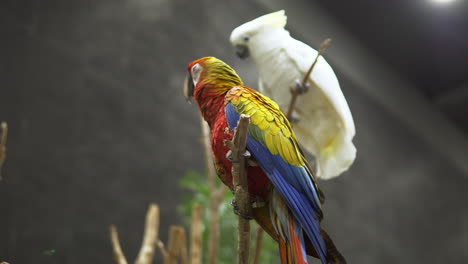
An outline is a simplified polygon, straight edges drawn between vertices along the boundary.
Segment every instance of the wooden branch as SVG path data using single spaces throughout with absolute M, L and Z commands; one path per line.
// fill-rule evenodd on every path
M 256 233 L 255 246 L 255 250 L 253 264 L 259 264 L 262 246 L 263 230 L 258 224 L 257 226 Z
M 118 235 L 117 229 L 115 225 L 111 225 L 110 228 L 110 233 L 113 250 L 114 258 L 117 264 L 127 264 L 127 261 L 125 256 L 121 248 L 119 240 Z
M 188 254 L 187 245 L 187 239 L 185 229 L 182 228 L 181 231 L 182 231 L 180 235 L 180 242 L 181 244 L 179 245 L 180 249 L 180 263 L 183 264 L 189 264 Z
M 136 260 L 134 264 L 151 264 L 153 260 L 155 252 L 156 244 L 158 240 L 158 236 L 160 215 L 160 211 L 158 205 L 153 203 L 149 205 L 146 219 L 143 242 Z
M 251 207 L 248 189 L 248 185 L 246 171 L 246 160 L 245 158 L 246 150 L 247 132 L 250 121 L 250 116 L 242 114 L 238 122 L 232 141 L 225 141 L 226 146 L 232 151 L 232 168 L 233 184 L 235 199 L 235 206 L 240 216 L 238 218 L 238 257 L 237 264 L 247 264 L 249 260 L 250 240 L 250 225 L 249 220 L 245 217 L 252 216 Z
M 201 118 L 202 134 L 203 138 L 202 141 L 204 149 L 205 158 L 207 173 L 207 179 L 209 191 L 210 198 L 209 199 L 209 227 L 208 250 L 208 264 L 218 264 L 219 239 L 220 240 L 219 208 L 223 198 L 224 194 L 225 187 L 221 185 L 222 186 L 216 187 L 216 177 L 215 179 L 216 172 L 213 164 L 213 160 L 210 140 L 210 129 L 205 121 Z
M 329 45 L 332 39 L 328 38 L 321 43 L 320 48 L 313 62 L 308 70 L 304 76 L 301 83 L 302 87 L 306 87 L 308 85 L 308 81 L 309 77 L 315 66 L 320 56 L 324 53 L 326 49 Z M 291 122 L 292 118 L 292 114 L 295 107 L 296 102 L 299 95 L 299 91 L 296 87 L 292 87 L 290 90 L 292 95 L 291 100 L 286 113 L 286 116 Z
M 190 264 L 201 264 L 202 258 L 202 231 L 203 211 L 203 207 L 199 204 L 195 204 L 192 209 L 191 226 L 191 231 L 190 254 Z
M 163 255 L 163 259 L 166 260 L 168 257 L 168 253 L 165 247 L 163 242 L 160 240 L 158 240 L 157 245 L 157 246 L 159 249 L 162 255 Z
M 181 249 L 183 241 L 183 233 L 184 231 L 182 227 L 178 226 L 171 226 L 169 235 L 167 251 L 167 255 L 164 261 L 164 264 L 177 264 L 177 260 L 180 256 Z
M 2 172 L 3 165 L 6 159 L 6 146 L 8 130 L 8 127 L 6 122 L 2 122 L 0 125 L 1 130 L 0 131 L 0 174 L 0 180 L 2 180 L 1 172 Z

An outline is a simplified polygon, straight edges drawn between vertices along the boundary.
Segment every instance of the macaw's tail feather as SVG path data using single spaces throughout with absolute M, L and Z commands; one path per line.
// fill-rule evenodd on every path
M 328 258 L 328 261 L 333 264 L 345 264 L 347 263 L 345 259 L 338 250 L 329 236 L 323 229 L 321 229 L 321 233 L 326 245 Z
M 278 241 L 280 257 L 281 259 L 281 263 L 284 264 L 293 264 L 293 260 L 291 251 L 289 245 L 287 245 L 286 241 L 281 238 Z

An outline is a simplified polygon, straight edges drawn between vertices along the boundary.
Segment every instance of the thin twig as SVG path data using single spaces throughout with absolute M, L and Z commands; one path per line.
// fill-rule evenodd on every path
M 6 146 L 8 130 L 8 126 L 6 122 L 2 122 L 0 125 L 1 130 L 0 131 L 0 136 L 1 134 L 0 141 L 0 180 L 2 180 L 2 171 L 3 165 L 6 159 Z
M 246 158 L 245 160 L 246 149 L 247 131 L 250 120 L 250 116 L 242 114 L 237 125 L 232 141 L 227 140 L 224 142 L 228 148 L 232 151 L 232 168 L 233 184 L 235 199 L 235 206 L 237 209 L 239 214 L 238 221 L 238 264 L 247 264 L 249 260 L 250 240 L 250 225 L 249 220 L 245 217 L 252 216 L 248 189 L 248 185 L 246 171 Z
M 215 179 L 216 180 L 215 176 L 216 172 L 213 163 L 212 153 L 210 143 L 210 130 L 207 123 L 201 118 L 202 134 L 203 138 L 202 141 L 204 149 L 205 158 L 207 173 L 207 179 L 210 197 L 209 202 L 209 227 L 208 250 L 208 264 L 218 264 L 218 256 L 220 235 L 219 212 L 219 208 L 225 191 L 225 187 L 221 185 L 217 188 Z
M 253 264 L 259 264 L 262 246 L 263 230 L 258 224 L 257 226 L 256 233 L 255 246 L 255 250 Z
M 125 256 L 121 248 L 119 240 L 118 235 L 117 229 L 115 225 L 111 225 L 110 228 L 110 232 L 111 240 L 113 248 L 114 258 L 117 264 L 127 264 L 127 261 Z
M 192 209 L 191 226 L 191 231 L 190 254 L 190 264 L 201 264 L 202 256 L 202 225 L 203 209 L 200 204 L 195 204 Z
M 154 257 L 156 244 L 158 240 L 159 220 L 160 216 L 159 209 L 158 205 L 153 203 L 149 205 L 148 212 L 147 211 L 143 242 L 136 260 L 134 264 L 151 264 Z
M 331 40 L 332 39 L 328 38 L 321 43 L 320 48 L 313 62 L 308 70 L 304 76 L 301 85 L 303 86 L 301 87 L 306 87 L 309 77 L 315 66 L 319 58 L 325 51 L 329 44 L 330 44 Z M 290 90 L 292 95 L 290 103 L 288 107 L 287 113 L 286 116 L 288 120 L 292 120 L 292 113 L 295 107 L 296 102 L 299 95 L 299 91 L 296 87 L 292 87 Z
M 157 245 L 157 246 L 159 249 L 162 255 L 163 255 L 163 259 L 166 260 L 168 257 L 168 253 L 165 247 L 163 242 L 160 240 L 158 240 Z

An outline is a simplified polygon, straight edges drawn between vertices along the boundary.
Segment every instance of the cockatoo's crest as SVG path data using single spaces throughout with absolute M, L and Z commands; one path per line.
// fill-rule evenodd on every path
M 255 25 L 265 25 L 284 28 L 287 22 L 287 17 L 284 10 L 280 10 L 275 12 L 264 15 L 245 24 L 244 25 L 250 24 Z
M 238 42 L 246 36 L 250 36 L 254 35 L 262 30 L 274 28 L 284 28 L 287 22 L 287 17 L 284 10 L 280 10 L 275 12 L 264 15 L 253 20 L 243 24 L 235 29 L 233 31 L 230 38 L 232 43 Z

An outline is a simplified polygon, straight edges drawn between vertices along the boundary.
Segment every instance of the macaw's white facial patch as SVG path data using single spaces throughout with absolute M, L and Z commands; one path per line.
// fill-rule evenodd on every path
M 198 82 L 201 74 L 203 67 L 197 63 L 198 64 L 193 65 L 191 69 L 191 74 L 193 82 L 193 84 L 195 87 Z

